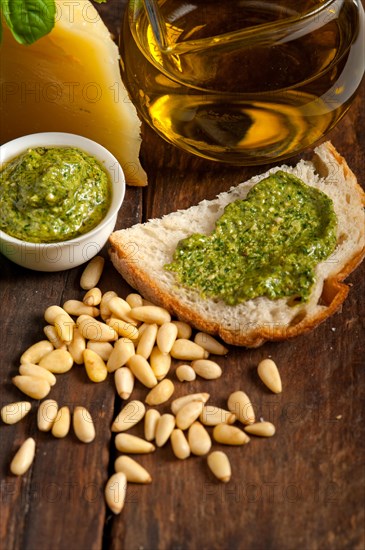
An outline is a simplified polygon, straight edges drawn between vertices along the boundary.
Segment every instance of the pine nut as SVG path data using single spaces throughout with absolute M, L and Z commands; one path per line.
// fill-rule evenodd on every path
M 175 388 L 171 380 L 165 379 L 160 382 L 153 388 L 150 391 L 146 396 L 145 401 L 148 405 L 153 406 L 159 405 L 168 401 L 174 392 Z
M 200 416 L 200 421 L 205 425 L 209 426 L 213 426 L 217 425 L 221 423 L 232 424 L 236 421 L 236 416 L 232 413 L 221 408 L 211 405 L 203 406 L 203 410 Z
M 134 341 L 135 346 L 137 346 L 142 336 L 142 335 L 149 325 L 148 323 L 143 323 L 138 326 L 138 336 Z
M 45 379 L 33 377 L 33 376 L 18 375 L 18 376 L 13 377 L 12 381 L 17 388 L 25 394 L 34 399 L 41 399 L 45 397 L 50 392 L 51 386 Z
M 173 358 L 187 361 L 185 360 L 191 361 L 205 358 L 210 354 L 200 346 L 189 340 L 185 339 L 176 339 L 173 345 L 170 353 Z
M 264 359 L 259 363 L 257 371 L 259 376 L 262 381 L 272 392 L 277 394 L 282 392 L 282 384 L 280 374 L 276 364 L 273 360 L 269 359 Z
M 19 368 L 19 373 L 22 375 L 26 375 L 38 378 L 42 378 L 48 382 L 50 386 L 54 386 L 56 382 L 56 378 L 53 373 L 46 369 L 38 365 L 29 363 L 27 364 L 21 364 Z
M 171 317 L 169 313 L 164 308 L 157 306 L 149 305 L 137 307 L 132 309 L 130 313 L 131 317 L 139 321 L 145 322 L 150 324 L 155 323 L 158 325 L 161 325 L 167 322 L 171 322 Z
M 115 382 L 116 390 L 121 399 L 127 400 L 130 396 L 133 390 L 134 386 L 134 376 L 131 370 L 127 367 L 123 367 L 117 369 L 114 374 L 114 378 Z
M 194 360 L 191 365 L 195 372 L 201 377 L 208 380 L 213 380 L 221 377 L 222 373 L 222 369 L 218 364 L 213 361 L 206 359 Z
M 193 454 L 198 456 L 202 456 L 206 454 L 210 451 L 212 443 L 209 435 L 207 431 L 201 423 L 196 421 L 189 427 L 188 436 L 188 441 L 190 449 Z
M 152 351 L 149 359 L 151 367 L 157 379 L 158 380 L 162 380 L 168 373 L 170 369 L 171 365 L 171 355 L 162 353 L 156 345 Z
M 106 320 L 106 324 L 112 328 L 117 332 L 119 336 L 128 338 L 134 341 L 138 340 L 139 334 L 138 328 L 133 324 L 129 322 L 112 317 Z
M 56 328 L 52 325 L 46 325 L 43 330 L 45 335 L 52 344 L 53 345 L 55 349 L 66 349 L 66 345 L 59 337 Z
M 212 354 L 217 355 L 225 355 L 228 353 L 228 349 L 215 339 L 215 338 L 208 334 L 202 332 L 198 332 L 194 338 L 194 342 L 202 347 L 207 351 Z
M 72 356 L 68 351 L 60 349 L 56 349 L 45 356 L 39 361 L 39 366 L 43 367 L 53 373 L 60 374 L 64 373 L 68 371 L 72 368 L 73 364 L 73 360 Z
M 59 315 L 64 314 L 66 313 L 64 309 L 57 305 L 52 305 L 54 306 L 50 306 L 45 310 L 44 317 L 47 323 L 54 325 L 56 317 Z
M 161 416 L 161 414 L 155 409 L 148 409 L 146 413 L 145 418 L 144 428 L 145 438 L 147 441 L 151 441 L 155 439 L 156 430 L 158 422 Z
M 93 421 L 89 411 L 85 407 L 81 406 L 77 406 L 74 411 L 73 416 L 73 426 L 74 432 L 76 436 L 81 442 L 85 443 L 89 443 L 95 439 L 95 430 Z
M 91 350 L 97 353 L 103 360 L 104 361 L 108 361 L 109 358 L 113 350 L 113 345 L 109 342 L 97 342 L 89 340 L 87 343 L 86 348 Z
M 171 404 L 171 409 L 173 414 L 176 415 L 180 409 L 188 403 L 195 401 L 202 402 L 204 405 L 208 400 L 211 394 L 205 393 L 193 393 L 195 394 L 190 394 L 174 399 Z
M 130 318 L 129 316 L 131 309 L 130 305 L 123 299 L 118 296 L 116 296 L 111 298 L 109 302 L 108 301 L 109 308 L 114 316 L 120 319 L 124 319 L 126 315 L 129 319 Z
M 248 443 L 250 439 L 245 432 L 234 426 L 222 423 L 214 427 L 213 432 L 213 436 L 214 440 L 220 443 L 227 445 L 242 445 Z
M 93 288 L 87 291 L 83 298 L 83 303 L 89 306 L 97 306 L 100 304 L 102 296 L 101 290 L 97 287 L 93 287 Z
M 225 483 L 231 479 L 231 466 L 229 460 L 227 456 L 224 452 L 220 451 L 214 451 L 208 455 L 207 460 L 208 466 L 217 479 Z
M 20 359 L 20 363 L 28 363 L 37 364 L 43 357 L 49 353 L 54 350 L 54 346 L 52 344 L 49 340 L 41 340 L 28 348 L 22 355 Z
M 107 364 L 107 368 L 109 372 L 113 372 L 119 368 L 124 366 L 129 361 L 131 357 L 135 355 L 135 350 L 133 342 L 127 338 L 121 338 L 115 343 L 114 348 L 108 360 Z
M 158 330 L 158 327 L 156 323 L 147 326 L 138 342 L 136 353 L 147 359 L 149 358 L 154 347 Z
M 48 399 L 40 403 L 37 413 L 37 423 L 39 431 L 47 432 L 51 430 L 54 422 L 56 418 L 58 411 L 58 405 L 56 401 L 52 399 Z
M 163 414 L 159 419 L 157 424 L 155 436 L 155 440 L 157 447 L 162 447 L 168 440 L 172 432 L 175 427 L 175 417 L 170 414 Z
M 28 414 L 31 409 L 31 403 L 26 401 L 20 401 L 4 405 L 1 409 L 1 418 L 3 422 L 9 425 L 14 424 L 18 422 Z
M 238 420 L 245 425 L 249 424 L 253 424 L 255 421 L 255 414 L 250 400 L 248 396 L 242 391 L 236 391 L 231 394 L 228 399 L 228 409 L 235 414 Z
M 136 293 L 130 293 L 126 298 L 127 303 L 129 304 L 131 308 L 140 307 L 143 305 L 143 301 L 142 296 Z
M 81 276 L 80 283 L 81 288 L 85 290 L 89 290 L 97 285 L 101 277 L 104 266 L 105 260 L 100 256 L 95 256 L 88 264 L 84 270 Z
M 103 294 L 101 299 L 100 306 L 100 315 L 103 320 L 104 320 L 110 317 L 112 313 L 109 307 L 109 302 L 112 298 L 117 296 L 117 293 L 114 291 L 107 291 L 107 292 Z
M 161 325 L 158 330 L 156 339 L 157 345 L 160 350 L 164 355 L 170 353 L 172 347 L 177 337 L 178 330 L 175 324 L 169 322 Z
M 88 315 L 92 317 L 97 317 L 100 313 L 98 308 L 84 304 L 84 302 L 77 300 L 67 300 L 63 305 L 63 309 L 70 315 L 78 316 L 83 315 Z
M 189 428 L 192 423 L 199 417 L 202 411 L 204 404 L 200 401 L 191 401 L 185 405 L 177 412 L 176 419 L 176 423 L 177 427 L 183 430 Z
M 130 434 L 124 433 L 118 433 L 115 438 L 115 445 L 118 451 L 127 453 L 136 454 L 143 454 L 150 453 L 155 451 L 155 446 L 151 443 L 139 437 Z
M 70 421 L 71 421 L 69 408 L 66 406 L 62 406 L 58 411 L 55 419 L 53 423 L 51 431 L 53 436 L 57 438 L 64 438 L 68 434 L 70 427 Z
M 128 360 L 128 365 L 131 370 L 136 378 L 144 385 L 149 388 L 156 386 L 158 382 L 153 371 L 148 362 L 145 358 L 139 355 L 135 354 Z
M 142 324 L 141 322 L 134 319 L 130 314 L 131 313 L 127 313 L 123 315 L 123 317 L 119 320 L 121 320 L 137 328 L 138 327 Z M 112 315 L 114 315 L 113 312 Z M 138 332 L 134 333 L 137 334 L 137 333 Z M 115 319 L 115 316 L 114 317 Z
M 141 401 L 137 400 L 133 400 L 123 407 L 115 419 L 112 425 L 111 430 L 113 432 L 123 432 L 128 430 L 137 424 L 144 417 L 146 410 L 144 405 Z
M 90 340 L 102 342 L 109 341 L 114 341 L 118 339 L 118 335 L 116 331 L 105 323 L 98 321 L 92 317 L 83 315 L 77 319 L 77 325 L 79 328 L 81 333 L 85 339 Z
M 188 381 L 188 382 L 193 381 L 196 379 L 196 374 L 193 368 L 189 365 L 182 365 L 178 366 L 175 372 L 177 377 L 181 382 Z
M 102 358 L 94 351 L 90 349 L 85 349 L 83 353 L 83 357 L 86 371 L 88 377 L 92 382 L 99 383 L 103 381 L 107 378 L 108 372 L 107 368 Z
M 54 323 L 57 333 L 59 337 L 63 342 L 67 344 L 71 343 L 73 338 L 73 334 L 75 323 L 71 317 L 67 313 L 63 313 L 56 316 Z
M 132 458 L 127 456 L 119 456 L 115 461 L 115 472 L 123 472 L 126 476 L 127 482 L 137 483 L 148 484 L 152 482 L 151 476 L 147 470 Z
M 105 491 L 104 491 L 106 503 L 111 511 L 115 514 L 120 514 L 124 506 L 126 493 L 127 483 L 126 475 L 122 472 L 117 472 L 112 475 L 108 480 L 105 487 Z
M 172 449 L 174 454 L 178 459 L 183 460 L 190 456 L 190 448 L 187 440 L 184 433 L 181 429 L 174 429 L 170 436 Z
M 187 323 L 182 321 L 172 321 L 172 323 L 176 326 L 178 330 L 177 334 L 177 338 L 182 339 L 187 339 L 189 340 L 192 334 L 192 330 L 191 326 Z
M 81 365 L 83 362 L 83 353 L 86 348 L 86 340 L 82 335 L 78 327 L 74 327 L 73 336 L 72 342 L 68 346 L 68 350 L 72 357 L 75 363 Z
M 245 427 L 245 431 L 250 434 L 263 437 L 272 437 L 275 433 L 275 427 L 272 423 L 265 421 L 261 422 L 258 422 Z
M 13 458 L 10 466 L 10 470 L 12 474 L 19 476 L 24 475 L 30 467 L 34 459 L 35 453 L 35 440 L 32 438 L 27 438 L 23 443 Z

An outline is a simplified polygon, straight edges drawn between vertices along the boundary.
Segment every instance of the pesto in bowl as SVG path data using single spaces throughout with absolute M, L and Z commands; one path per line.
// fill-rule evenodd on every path
M 0 252 L 10 260 L 21 266 L 38 271 L 60 271 L 73 268 L 86 262 L 101 251 L 115 227 L 119 210 L 124 200 L 125 188 L 125 179 L 123 171 L 116 158 L 102 145 L 83 136 L 61 132 L 45 132 L 19 137 L 0 146 L 0 168 L 9 180 L 8 197 L 8 206 L 1 205 L 0 222 Z M 21 178 L 12 180 L 6 169 L 14 163 L 13 169 L 27 160 L 28 164 L 20 170 Z M 1 221 L 10 218 L 16 237 L 9 233 L 13 230 L 7 226 L 5 231 Z M 41 160 L 44 171 L 37 166 Z
M 72 239 L 91 230 L 101 222 L 110 207 L 112 194 L 110 178 L 103 166 L 95 157 L 78 148 L 77 147 L 40 147 L 30 148 L 7 163 L 0 173 L 0 229 L 11 236 L 24 241 L 38 243 L 53 243 Z

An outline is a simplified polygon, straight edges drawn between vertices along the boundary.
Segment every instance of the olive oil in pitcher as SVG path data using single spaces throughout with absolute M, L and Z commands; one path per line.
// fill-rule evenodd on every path
M 364 15 L 361 4 L 348 0 L 320 2 L 308 1 L 289 2 L 247 1 L 243 0 L 191 2 L 165 0 L 160 6 L 167 45 L 160 48 L 142 4 L 138 1 L 131 4 L 125 18 L 121 48 L 123 77 L 132 99 L 142 117 L 166 140 L 186 150 L 206 158 L 242 165 L 256 164 L 288 157 L 316 142 L 335 125 L 347 110 L 360 83 L 364 70 Z

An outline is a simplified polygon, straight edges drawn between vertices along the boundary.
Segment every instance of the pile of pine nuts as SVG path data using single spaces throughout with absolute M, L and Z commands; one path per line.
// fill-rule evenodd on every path
M 13 378 L 14 385 L 27 396 L 42 401 L 50 392 L 56 381 L 56 375 L 68 372 L 74 364 L 84 365 L 88 378 L 95 383 L 103 382 L 110 373 L 114 373 L 116 391 L 123 400 L 130 399 L 136 379 L 149 390 L 143 402 L 136 399 L 129 401 L 121 410 L 112 423 L 111 430 L 116 433 L 115 446 L 118 451 L 129 454 L 150 453 L 170 442 L 174 455 L 182 461 L 192 455 L 206 456 L 209 469 L 223 483 L 231 479 L 231 466 L 227 455 L 221 451 L 211 451 L 212 439 L 219 444 L 237 446 L 250 442 L 249 434 L 264 437 L 274 436 L 275 428 L 271 422 L 256 421 L 254 409 L 248 396 L 241 389 L 228 395 L 226 410 L 207 403 L 210 393 L 187 394 L 171 401 L 171 413 L 161 414 L 155 407 L 165 403 L 171 399 L 175 390 L 174 382 L 166 377 L 171 369 L 172 359 L 188 362 L 178 366 L 175 371 L 176 378 L 183 383 L 194 381 L 197 376 L 207 380 L 214 380 L 222 377 L 222 368 L 209 357 L 226 355 L 229 351 L 212 336 L 199 332 L 192 339 L 192 329 L 187 323 L 171 319 L 168 311 L 145 300 L 139 294 L 130 293 L 125 300 L 112 291 L 102 293 L 97 286 L 104 266 L 104 259 L 97 255 L 86 267 L 81 277 L 80 285 L 86 292 L 82 301 L 68 300 L 61 306 L 53 305 L 47 308 L 44 315 L 47 325 L 43 328 L 47 339 L 38 342 L 27 349 L 20 358 L 19 374 Z M 124 505 L 127 483 L 151 483 L 151 475 L 137 461 L 126 455 L 120 455 L 115 462 L 115 471 L 105 486 L 105 499 L 112 513 L 120 513 Z M 46 399 L 39 404 L 37 415 L 38 429 L 59 438 L 65 437 L 71 428 L 71 412 L 67 406 L 59 407 L 54 399 Z M 92 442 L 96 435 L 93 421 L 88 410 L 82 406 L 75 406 L 72 417 L 73 430 L 78 439 L 86 444 Z M 35 455 L 35 440 L 29 437 L 22 444 L 10 464 L 10 471 L 15 475 L 22 475 L 30 468 Z M 271 359 L 264 359 L 258 366 L 258 374 L 263 383 L 275 394 L 283 390 L 277 365 Z M 25 417 L 31 409 L 31 403 L 26 400 L 2 406 L 1 417 L 4 423 L 13 424 Z M 125 432 L 144 420 L 144 439 Z M 212 427 L 212 438 L 207 430 Z

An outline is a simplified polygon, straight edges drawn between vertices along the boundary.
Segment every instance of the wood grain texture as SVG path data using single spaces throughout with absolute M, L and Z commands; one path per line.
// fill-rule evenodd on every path
M 32 400 L 32 412 L 17 425 L 0 425 L 1 447 L 1 547 L 8 550 L 77 550 L 102 549 L 151 550 L 240 549 L 244 550 L 323 549 L 364 549 L 364 417 L 365 263 L 349 279 L 353 287 L 341 311 L 310 334 L 282 343 L 268 343 L 255 351 L 231 347 L 228 356 L 218 360 L 225 372 L 219 381 L 195 381 L 188 387 L 176 381 L 176 396 L 192 391 L 209 391 L 212 403 L 224 408 L 230 391 L 242 389 L 250 395 L 258 416 L 274 422 L 278 433 L 270 440 L 255 438 L 245 447 L 224 449 L 231 459 L 233 475 L 230 484 L 219 484 L 208 470 L 205 458 L 194 457 L 182 462 L 175 459 L 168 445 L 153 454 L 136 458 L 151 472 L 153 483 L 149 486 L 129 485 L 125 508 L 120 516 L 114 517 L 104 505 L 103 489 L 116 455 L 109 427 L 122 402 L 115 395 L 112 377 L 98 386 L 88 381 L 83 366 L 76 366 L 67 374 L 61 375 L 50 396 L 72 408 L 80 404 L 88 407 L 95 421 L 97 437 L 89 446 L 78 442 L 73 434 L 59 441 L 36 430 L 37 402 Z M 195 158 L 174 149 L 144 126 L 141 158 L 149 177 L 149 185 L 146 189 L 129 188 L 118 218 L 118 229 L 193 204 L 204 198 L 209 198 L 256 173 L 265 171 L 267 167 L 231 168 Z M 65 272 L 49 274 L 33 272 L 19 267 L 0 257 L 1 290 L 0 295 L 1 348 L 0 365 L 1 405 L 21 399 L 22 395 L 11 383 L 11 378 L 17 371 L 20 355 L 28 346 L 43 337 L 43 312 L 47 306 L 83 296 L 78 284 L 83 267 Z M 349 112 L 329 137 L 364 185 L 365 162 L 364 109 L 365 90 L 364 85 Z M 9 462 L 18 447 L 27 436 L 34 436 L 37 444 L 36 460 L 26 476 L 17 478 L 9 474 Z M 256 367 L 261 358 L 272 356 L 279 366 L 283 382 L 283 394 L 272 395 L 257 378 Z M 123 297 L 130 289 L 108 263 L 100 284 L 103 290 L 114 289 Z M 110 29 L 117 34 L 123 2 L 111 0 L 99 8 Z M 143 400 L 148 391 L 138 384 L 132 397 Z M 131 432 L 141 436 L 144 428 L 139 424 Z M 158 407 L 163 412 L 168 412 L 169 404 Z

